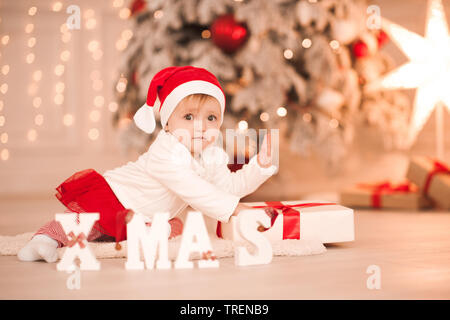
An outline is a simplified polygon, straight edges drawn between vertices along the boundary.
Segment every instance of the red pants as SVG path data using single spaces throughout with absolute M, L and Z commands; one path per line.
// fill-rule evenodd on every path
M 61 185 L 56 188 L 57 192 L 55 195 L 67 208 L 66 213 L 90 213 L 99 212 L 100 218 L 95 223 L 91 231 L 87 237 L 88 241 L 100 240 L 109 241 L 122 241 L 126 239 L 126 225 L 124 219 L 124 214 L 128 211 L 120 202 L 104 178 L 93 169 L 87 169 L 76 173 L 64 181 Z M 40 228 L 35 234 L 45 234 L 58 241 L 60 247 L 67 244 L 68 239 L 59 222 L 53 220 Z M 169 221 L 172 228 L 171 237 L 181 234 L 183 225 L 180 219 L 174 218 Z

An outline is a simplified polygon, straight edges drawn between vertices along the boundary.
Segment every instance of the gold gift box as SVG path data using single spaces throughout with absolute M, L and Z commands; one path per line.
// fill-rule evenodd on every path
M 410 183 L 409 186 L 409 192 L 401 191 L 386 191 L 379 190 L 379 208 L 399 209 L 408 209 L 415 210 L 430 207 L 431 205 L 430 201 L 420 193 L 418 187 Z M 349 188 L 340 193 L 340 203 L 345 206 L 350 207 L 378 208 L 374 203 L 373 195 L 375 188 L 366 187 L 370 185 L 363 185 Z M 373 184 L 374 187 L 377 184 Z M 395 188 L 395 185 L 391 185 Z
M 450 173 L 440 172 L 442 173 L 437 173 L 431 178 L 426 195 L 428 197 L 440 208 L 448 210 L 450 209 Z M 415 157 L 411 159 L 407 173 L 407 178 L 418 186 L 421 192 L 424 193 L 425 185 L 428 177 L 434 168 L 434 160 L 426 157 Z M 441 164 L 444 166 L 449 167 L 445 164 Z

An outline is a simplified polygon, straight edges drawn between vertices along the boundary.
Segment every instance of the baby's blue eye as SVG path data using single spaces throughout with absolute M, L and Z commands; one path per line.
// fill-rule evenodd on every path
M 215 117 L 217 116 L 212 115 L 211 114 L 208 118 L 208 120 L 212 121 L 218 118 Z

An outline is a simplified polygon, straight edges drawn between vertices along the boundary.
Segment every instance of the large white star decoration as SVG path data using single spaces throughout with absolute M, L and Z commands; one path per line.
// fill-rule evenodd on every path
M 389 89 L 408 89 L 417 88 L 412 113 L 407 146 L 411 146 L 416 139 L 418 134 L 428 119 L 434 109 L 439 103 L 443 103 L 450 112 L 450 37 L 443 7 L 441 0 L 428 0 L 425 38 L 383 18 L 381 26 L 395 44 L 403 51 L 410 61 L 389 73 L 384 77 L 367 85 L 367 90 L 374 90 L 382 88 Z

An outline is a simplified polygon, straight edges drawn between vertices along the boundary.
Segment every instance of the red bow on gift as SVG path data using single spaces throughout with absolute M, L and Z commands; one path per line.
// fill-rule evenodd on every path
M 428 174 L 424 184 L 423 193 L 425 195 L 427 195 L 431 182 L 432 178 L 437 174 L 443 173 L 444 174 L 450 174 L 450 169 L 443 163 L 436 160 L 431 159 L 429 160 L 433 162 L 433 168 Z
M 283 239 L 300 239 L 300 211 L 293 209 L 296 208 L 303 208 L 320 206 L 327 205 L 334 205 L 334 203 L 307 203 L 288 205 L 284 204 L 279 201 L 270 201 L 266 203 L 265 201 L 266 205 L 256 206 L 252 206 L 252 208 L 260 208 L 273 209 L 272 214 L 268 213 L 271 215 L 271 225 L 270 229 L 274 224 L 279 214 L 280 213 L 276 210 L 280 210 L 283 215 Z M 218 221 L 216 232 L 218 237 L 222 238 L 221 227 L 221 223 L 222 222 Z M 264 231 L 269 230 L 264 228 Z
M 213 255 L 212 251 L 206 251 L 208 252 L 203 252 L 202 255 L 202 259 L 205 260 L 210 260 L 210 259 L 214 261 L 215 259 L 216 261 L 216 257 L 217 256 Z
M 68 247 L 72 247 L 77 243 L 78 243 L 81 249 L 85 248 L 84 240 L 86 240 L 86 237 L 84 233 L 81 233 L 77 236 L 76 237 L 73 231 L 72 231 L 67 235 L 71 238 L 69 241 L 67 245 Z
M 383 182 L 375 184 L 361 184 L 356 185 L 360 188 L 368 189 L 372 191 L 372 207 L 377 208 L 381 208 L 381 194 L 389 194 L 401 192 L 405 193 L 414 192 L 414 185 L 409 182 L 405 182 L 400 184 L 394 185 L 389 182 Z

